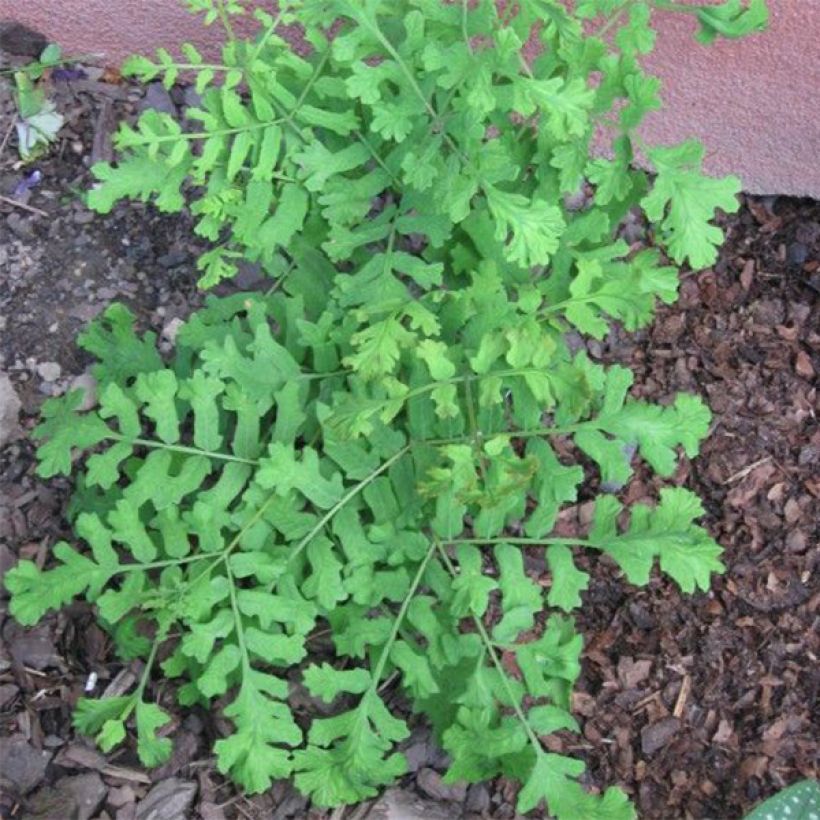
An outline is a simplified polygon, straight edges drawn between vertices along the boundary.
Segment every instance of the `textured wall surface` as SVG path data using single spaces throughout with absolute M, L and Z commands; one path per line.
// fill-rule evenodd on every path
M 720 41 L 708 48 L 695 43 L 691 36 L 696 26 L 691 18 L 667 12 L 658 22 L 660 33 L 657 49 L 648 60 L 648 67 L 664 79 L 665 112 L 651 114 L 643 133 L 650 143 L 671 143 L 694 135 L 707 146 L 707 169 L 714 174 L 735 173 L 742 178 L 745 190 L 758 193 L 820 196 L 820 0 L 769 0 L 773 18 L 768 32 L 738 41 Z M 187 13 L 178 0 L 0 0 L 0 19 L 14 19 L 33 27 L 72 53 L 95 54 L 111 64 L 136 51 L 149 53 L 159 45 L 171 49 L 183 39 L 212 50 L 220 35 L 216 29 L 202 29 L 197 20 Z

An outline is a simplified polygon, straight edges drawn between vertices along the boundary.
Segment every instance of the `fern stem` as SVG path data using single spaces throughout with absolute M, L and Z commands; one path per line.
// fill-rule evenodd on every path
M 322 529 L 340 510 L 379 476 L 386 471 L 396 462 L 410 450 L 410 445 L 406 445 L 382 464 L 375 470 L 353 487 L 323 515 L 305 536 L 301 539 L 288 558 L 288 563 L 297 557 L 309 544 Z M 269 589 L 273 589 L 273 585 L 269 585 Z
M 472 619 L 489 655 L 501 678 L 504 687 L 518 719 L 523 727 L 537 757 L 544 753 L 540 741 L 530 725 L 509 682 L 508 675 L 496 653 L 495 647 L 481 619 L 477 615 L 472 615 Z M 447 570 L 454 579 L 458 578 L 458 573 L 440 541 L 434 540 L 434 546 L 438 551 Z
M 227 37 L 229 41 L 234 42 L 236 39 L 229 17 L 224 4 L 224 0 L 216 0 L 216 6 L 219 17 Z
M 214 557 L 210 554 L 206 553 L 199 553 L 175 559 L 169 559 L 147 563 L 120 564 L 117 574 L 121 572 L 140 571 L 142 572 L 153 569 L 160 569 L 172 566 L 179 566 Z
M 253 58 L 256 59 L 267 44 L 268 40 L 274 35 L 283 15 L 283 11 L 281 9 L 268 28 L 260 38 L 258 43 L 254 46 Z
M 224 461 L 242 463 L 258 467 L 259 461 L 214 451 L 203 450 L 190 446 L 168 444 L 154 440 L 139 438 L 130 438 L 113 432 L 105 438 L 116 441 L 128 443 L 137 446 L 141 446 L 154 449 L 162 449 L 189 455 L 198 455 Z
M 246 645 L 241 615 L 238 605 L 236 590 L 236 586 L 229 562 L 225 561 L 225 566 L 226 576 L 229 583 L 229 590 L 231 606 L 234 622 L 234 626 L 237 639 L 237 643 L 242 657 L 242 663 L 243 675 L 251 669 L 250 657 Z
M 390 651 L 397 638 L 411 601 L 414 597 L 431 558 L 436 549 L 436 545 L 434 542 L 421 562 L 414 578 L 397 614 L 387 641 L 384 646 L 372 676 L 370 689 L 365 697 L 375 693 L 387 662 Z
M 490 538 L 463 538 L 447 539 L 444 543 L 450 545 L 467 544 L 479 546 L 488 546 L 500 544 L 507 544 L 525 546 L 544 546 L 555 545 L 578 546 L 596 549 L 602 549 L 601 545 L 588 539 L 581 538 L 563 537 L 530 538 L 526 537 L 494 537 Z
M 631 8 L 632 3 L 627 3 L 627 4 L 618 9 L 598 30 L 593 33 L 594 37 L 601 38 L 613 28 L 620 20 L 625 12 Z
M 383 32 L 374 19 L 370 18 L 365 12 L 356 14 L 355 9 L 348 12 L 352 18 L 356 20 L 378 40 L 395 62 L 407 80 L 411 88 L 420 100 L 428 113 L 434 120 L 438 120 L 441 116 L 434 108 L 423 92 L 414 75 L 397 50 Z M 444 138 L 451 148 L 466 165 L 468 159 L 451 137 L 447 134 L 443 133 Z M 345 5 L 350 9 L 354 5 L 348 1 Z
M 600 425 L 596 423 L 596 418 L 588 421 L 564 426 L 547 426 L 540 428 L 528 430 L 488 432 L 478 431 L 476 435 L 464 436 L 458 436 L 443 438 L 422 440 L 416 443 L 434 446 L 439 446 L 448 444 L 469 443 L 476 438 L 487 440 L 494 438 L 522 439 L 538 437 L 553 436 L 570 434 L 585 429 L 599 429 Z
M 210 138 L 216 136 L 228 136 L 251 131 L 268 128 L 272 126 L 282 124 L 287 120 L 284 116 L 273 120 L 254 123 L 238 127 L 225 128 L 208 131 L 184 132 L 177 134 L 168 134 L 151 137 L 141 141 L 129 141 L 123 145 L 121 138 L 116 139 L 118 148 L 132 148 L 168 142 L 191 141 Z

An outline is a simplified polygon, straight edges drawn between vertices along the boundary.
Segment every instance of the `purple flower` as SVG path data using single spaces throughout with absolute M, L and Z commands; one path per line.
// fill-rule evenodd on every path
M 13 197 L 18 199 L 37 186 L 41 182 L 43 177 L 42 173 L 39 169 L 35 169 L 29 174 L 24 177 L 15 187 L 13 193 Z

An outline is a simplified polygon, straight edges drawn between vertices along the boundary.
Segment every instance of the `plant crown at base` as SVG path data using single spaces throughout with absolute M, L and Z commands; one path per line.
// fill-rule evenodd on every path
M 582 604 L 589 555 L 604 553 L 632 584 L 647 584 L 655 566 L 687 592 L 708 589 L 712 572 L 721 572 L 720 548 L 697 522 L 703 507 L 691 491 L 668 485 L 653 504 L 624 506 L 614 494 L 630 481 L 636 457 L 664 478 L 673 476 L 681 453 L 694 457 L 711 418 L 700 398 L 680 394 L 664 407 L 630 398 L 631 372 L 619 366 L 602 367 L 577 349 L 577 333 L 603 338 L 614 320 L 633 331 L 650 323 L 657 301 L 674 302 L 678 275 L 655 248 L 632 249 L 616 232 L 628 210 L 642 207 L 671 259 L 698 267 L 712 263 L 723 234 L 711 222 L 716 209 L 736 210 L 738 180 L 703 177 L 699 144 L 644 149 L 656 177 L 632 167 L 634 131 L 646 112 L 659 107 L 659 83 L 641 70 L 637 57 L 652 48 L 651 6 L 678 6 L 662 1 L 582 0 L 571 14 L 558 0 L 521 0 L 514 15 L 491 3 L 380 0 L 283 3 L 277 20 L 257 10 L 263 31 L 251 42 L 232 36 L 238 3 L 197 0 L 189 4 L 227 27 L 221 64 L 207 63 L 186 45 L 186 62 L 131 60 L 134 74 L 172 84 L 181 70 L 194 70 L 203 102 L 191 132 L 155 110 L 120 131 L 118 166 L 100 165 L 89 203 L 103 212 L 124 196 L 148 199 L 169 212 L 191 202 L 199 233 L 217 243 L 201 260 L 206 286 L 234 273 L 237 259 L 257 260 L 276 281 L 270 293 L 213 298 L 180 329 L 171 358 L 160 357 L 152 334 L 137 336 L 129 310 L 115 304 L 79 338 L 97 360 L 98 406 L 84 412 L 79 391 L 46 402 L 38 431 L 40 475 L 77 474 L 77 489 L 70 512 L 78 542 L 56 544 L 52 569 L 22 560 L 7 576 L 13 616 L 26 625 L 81 596 L 94 603 L 123 660 L 145 659 L 139 685 L 131 695 L 79 701 L 74 724 L 108 750 L 125 740 L 132 717 L 142 763 L 158 766 L 171 753 L 170 716 L 145 694 L 152 671 L 178 680 L 181 705 L 219 706 L 234 729 L 214 744 L 218 768 L 251 793 L 287 776 L 319 806 L 338 806 L 371 797 L 406 771 L 398 746 L 409 734 L 395 707 L 399 694 L 429 720 L 451 761 L 446 780 L 476 782 L 501 774 L 521 781 L 519 811 L 545 804 L 558 820 L 634 817 L 625 793 L 613 787 L 596 796 L 580 786 L 583 762 L 549 751 L 543 740 L 556 731 L 579 729 L 569 709 L 583 644 L 569 613 Z M 702 39 L 739 35 L 762 26 L 761 3 L 681 7 L 700 21 Z M 580 454 L 593 466 L 600 489 L 585 531 L 555 530 L 559 515 L 586 482 Z M 299 20 L 313 52 L 300 57 L 279 37 L 277 26 Z M 602 124 L 616 132 L 612 159 L 591 156 L 592 132 Z M 292 696 L 297 681 L 330 706 L 321 716 L 307 715 Z M 544 562 L 545 589 L 525 572 L 525 552 Z M 592 195 L 579 208 L 565 201 L 586 182 Z M 585 18 L 603 18 L 599 36 L 584 33 Z M 337 18 L 332 38 L 321 27 Z

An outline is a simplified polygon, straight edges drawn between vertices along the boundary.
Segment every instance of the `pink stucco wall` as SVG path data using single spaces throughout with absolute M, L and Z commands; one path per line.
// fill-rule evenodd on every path
M 687 16 L 665 13 L 659 23 L 658 47 L 648 60 L 648 66 L 664 79 L 665 111 L 651 115 L 643 134 L 652 143 L 677 141 L 694 135 L 707 145 L 707 166 L 711 173 L 738 173 L 746 190 L 757 193 L 802 195 L 820 197 L 820 0 L 769 0 L 772 20 L 768 32 L 738 41 L 719 41 L 709 48 L 698 45 L 691 36 L 696 24 Z M 202 28 L 177 0 L 0 0 L 0 18 L 15 19 L 35 28 L 73 53 L 95 53 L 111 64 L 136 51 L 149 52 L 160 45 L 171 49 L 183 39 L 204 47 L 214 44 L 219 32 Z

